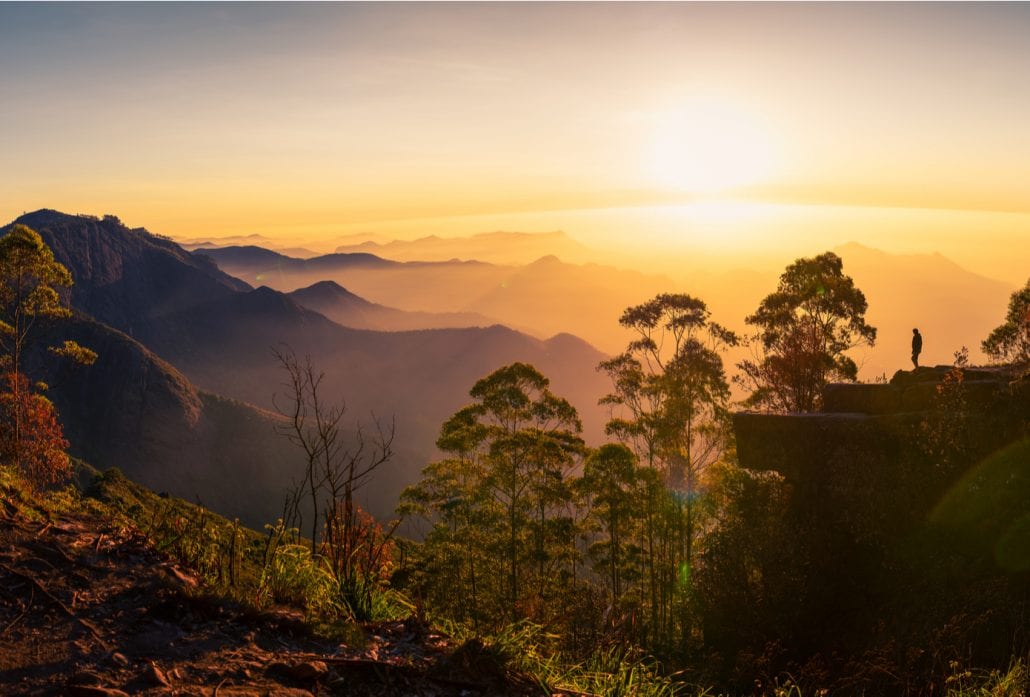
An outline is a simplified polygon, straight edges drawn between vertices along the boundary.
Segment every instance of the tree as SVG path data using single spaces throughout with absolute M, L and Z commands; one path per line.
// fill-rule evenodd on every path
M 421 514 L 434 523 L 424 549 L 434 567 L 443 570 L 442 558 L 455 560 L 435 582 L 451 589 L 468 589 L 478 608 L 494 607 L 514 622 L 522 615 L 540 617 L 552 599 L 552 592 L 566 581 L 558 566 L 568 562 L 575 537 L 568 507 L 572 494 L 568 478 L 584 447 L 576 408 L 548 390 L 549 381 L 530 364 L 512 363 L 477 381 L 470 392 L 474 402 L 455 413 L 443 426 L 437 445 L 448 457 L 425 468 L 422 481 L 404 491 L 402 510 Z M 483 597 L 483 581 L 500 580 L 493 598 Z M 487 618 L 500 621 L 500 613 Z
M 665 472 L 671 486 L 691 491 L 699 471 L 717 456 L 724 444 L 729 389 L 719 351 L 738 342 L 735 334 L 710 320 L 710 313 L 703 301 L 684 294 L 661 294 L 642 305 L 626 308 L 619 322 L 638 336 L 623 353 L 598 365 L 612 378 L 614 391 L 599 401 L 613 409 L 605 431 L 624 443 L 631 445 L 643 462 Z
M 1012 293 L 1004 323 L 993 330 L 982 343 L 982 350 L 996 362 L 1007 362 L 1019 365 L 1030 364 L 1030 278 L 1028 284 Z
M 732 656 L 748 652 L 760 653 L 772 637 L 778 637 L 793 624 L 799 606 L 806 601 L 802 536 L 792 519 L 790 486 L 774 473 L 753 472 L 728 463 L 720 463 L 711 472 L 709 494 L 714 520 L 713 528 L 707 536 L 696 577 L 697 596 L 703 617 L 705 642 L 717 651 Z
M 764 299 L 755 313 L 745 319 L 758 330 L 751 340 L 759 346 L 759 356 L 739 363 L 741 373 L 736 380 L 752 392 L 745 404 L 779 411 L 808 412 L 818 409 L 823 387 L 832 380 L 855 381 L 859 367 L 844 352 L 861 345 L 874 345 L 877 331 L 865 322 L 867 303 L 864 295 L 844 273 L 842 259 L 830 251 L 816 257 L 798 259 L 781 274 L 777 290 Z
M 22 355 L 37 319 L 68 317 L 71 311 L 61 302 L 60 289 L 68 289 L 73 282 L 68 269 L 54 259 L 53 253 L 38 234 L 26 226 L 18 224 L 0 239 L 0 366 L 17 374 L 22 370 Z M 78 362 L 92 363 L 97 355 L 72 341 L 65 341 L 62 347 L 51 347 L 51 352 L 74 359 Z
M 513 363 L 498 370 L 477 382 L 469 393 L 477 402 L 467 408 L 475 424 L 483 427 L 480 447 L 485 449 L 487 468 L 486 486 L 505 513 L 505 525 L 508 542 L 504 555 L 507 561 L 508 608 L 513 620 L 518 617 L 518 606 L 524 595 L 523 568 L 528 560 L 537 561 L 529 570 L 545 573 L 545 564 L 554 557 L 545 537 L 547 514 L 560 504 L 561 484 L 583 449 L 582 426 L 575 408 L 568 402 L 550 392 L 548 379 L 532 366 L 524 363 Z
M 324 374 L 315 369 L 309 357 L 301 361 L 290 348 L 272 351 L 287 375 L 285 400 L 273 400 L 286 421 L 278 431 L 305 454 L 305 468 L 301 480 L 288 495 L 284 513 L 284 523 L 302 525 L 305 506 L 309 506 L 311 517 L 311 557 L 324 560 L 336 581 L 343 601 L 358 615 L 370 604 L 372 591 L 380 581 L 397 521 L 385 531 L 355 502 L 355 494 L 376 470 L 392 458 L 394 431 L 392 424 L 387 430 L 373 417 L 375 432 L 369 437 L 359 424 L 351 435 L 341 430 L 346 410 L 345 405 L 328 402 L 322 392 Z
M 21 465 L 32 483 L 39 485 L 55 480 L 69 468 L 63 451 L 67 446 L 52 404 L 38 392 L 46 387 L 36 383 L 36 393 L 23 371 L 23 357 L 37 320 L 68 317 L 71 313 L 62 302 L 59 290 L 72 286 L 72 277 L 65 267 L 54 259 L 53 253 L 36 232 L 23 225 L 15 225 L 0 241 L 0 369 L 3 375 L 2 416 L 6 426 L 3 441 L 3 460 Z M 96 354 L 72 341 L 66 341 L 59 347 L 50 347 L 49 351 L 56 356 L 87 365 L 95 362 Z
M 603 536 L 591 545 L 589 552 L 596 570 L 606 576 L 614 607 L 622 595 L 628 547 L 632 542 L 633 519 L 637 508 L 635 500 L 637 481 L 637 459 L 633 452 L 623 444 L 604 444 L 589 456 L 584 465 L 583 475 L 577 484 L 589 498 L 589 520 Z
M 36 489 L 64 480 L 70 471 L 70 461 L 65 451 L 68 446 L 52 403 L 44 396 L 33 391 L 24 375 L 8 371 L 3 377 L 5 383 L 0 394 L 0 463 L 19 465 L 28 483 Z
M 638 336 L 623 353 L 599 365 L 612 379 L 614 390 L 600 401 L 613 409 L 605 431 L 633 449 L 645 465 L 663 473 L 668 492 L 657 482 L 642 478 L 641 546 L 644 551 L 652 630 L 655 637 L 670 633 L 674 626 L 671 617 L 673 603 L 679 604 L 681 636 L 689 635 L 688 619 L 684 613 L 696 542 L 702 529 L 698 496 L 704 471 L 720 457 L 730 439 L 728 403 L 730 394 L 720 351 L 739 342 L 736 335 L 710 319 L 710 313 L 704 301 L 685 294 L 661 294 L 646 303 L 626 309 L 619 322 Z

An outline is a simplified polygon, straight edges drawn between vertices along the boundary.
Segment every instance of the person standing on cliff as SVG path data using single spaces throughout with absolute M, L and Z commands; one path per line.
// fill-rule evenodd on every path
M 913 335 L 911 347 L 912 347 L 912 354 L 911 359 L 915 368 L 919 368 L 918 360 L 922 347 L 922 337 L 918 329 L 919 328 L 913 328 Z

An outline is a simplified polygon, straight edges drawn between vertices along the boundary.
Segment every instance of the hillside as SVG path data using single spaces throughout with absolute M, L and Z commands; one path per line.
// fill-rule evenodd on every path
M 89 368 L 55 365 L 51 356 L 37 350 L 26 368 L 51 386 L 49 396 L 56 403 L 73 456 L 115 467 L 147 487 L 203 503 L 227 517 L 238 517 L 246 524 L 259 529 L 279 516 L 282 497 L 301 466 L 299 453 L 274 430 L 284 422 L 276 414 L 196 388 L 183 374 L 126 335 L 87 318 L 78 316 L 48 326 L 40 338 L 48 343 L 69 338 L 93 348 L 98 354 L 97 362 Z
M 566 331 L 580 336 L 609 354 L 621 351 L 631 337 L 617 324 L 623 310 L 663 292 L 675 291 L 673 282 L 663 276 L 593 264 L 569 264 L 549 253 L 524 266 L 507 266 L 476 261 L 394 262 L 367 254 L 336 254 L 302 260 L 252 248 L 228 248 L 198 252 L 213 259 L 222 270 L 246 281 L 288 291 L 319 281 L 330 280 L 371 301 L 411 311 L 477 313 L 543 337 Z
M 320 313 L 340 325 L 358 329 L 370 329 L 380 331 L 398 331 L 443 328 L 472 327 L 485 327 L 498 323 L 482 315 L 474 313 L 438 313 L 405 311 L 371 302 L 349 291 L 333 281 L 322 281 L 286 294 L 301 306 Z
M 51 210 L 40 210 L 20 217 L 0 230 L 0 236 L 14 224 L 24 224 L 38 232 L 60 262 L 68 268 L 74 280 L 71 295 L 71 306 L 144 342 L 151 328 L 165 314 L 182 310 L 212 299 L 249 289 L 247 284 L 224 273 L 204 257 L 191 255 L 173 242 L 151 234 L 143 229 L 128 229 L 113 215 L 100 219 L 88 216 L 72 216 Z
M 170 506 L 178 515 L 206 517 L 208 528 L 229 529 L 232 524 L 184 502 L 160 497 L 112 471 L 100 475 L 80 465 L 83 494 L 71 489 L 52 501 L 28 496 L 7 470 L 0 470 L 0 595 L 0 690 L 5 696 L 55 694 L 82 697 L 185 694 L 194 695 L 309 697 L 314 694 L 396 696 L 416 694 L 451 695 L 522 695 L 531 682 L 478 640 L 463 643 L 447 637 L 415 619 L 341 624 L 329 639 L 296 607 L 254 604 L 254 597 L 239 602 L 216 590 L 207 575 L 179 555 L 184 549 L 153 523 Z M 255 533 L 243 531 L 241 543 L 260 549 L 263 540 Z M 240 572 L 254 573 L 244 562 Z
M 269 348 L 279 342 L 288 342 L 299 355 L 310 355 L 315 365 L 325 371 L 324 394 L 334 400 L 345 399 L 350 417 L 369 425 L 373 413 L 387 422 L 392 420 L 407 454 L 399 454 L 364 493 L 373 513 L 389 517 L 402 488 L 414 481 L 434 451 L 433 445 L 443 421 L 468 402 L 468 390 L 479 379 L 499 367 L 515 361 L 530 362 L 552 379 L 553 390 L 569 399 L 580 411 L 588 439 L 596 443 L 602 437 L 605 414 L 596 401 L 608 384 L 594 368 L 604 356 L 583 341 L 557 337 L 543 342 L 502 326 L 384 333 L 344 328 L 311 311 L 299 310 L 289 298 L 264 287 L 189 311 L 188 317 L 169 319 L 166 332 L 155 335 L 154 345 L 201 387 L 272 410 L 276 392 L 281 393 L 282 373 Z
M 381 332 L 345 328 L 268 287 L 253 289 L 219 270 L 209 261 L 141 230 L 129 230 L 113 219 L 97 220 L 45 211 L 19 219 L 40 226 L 40 234 L 54 246 L 56 258 L 76 274 L 71 306 L 122 333 L 115 341 L 98 326 L 76 328 L 71 336 L 100 352 L 103 363 L 63 380 L 50 379 L 58 407 L 67 408 L 70 433 L 76 451 L 125 468 L 143 481 L 193 497 L 198 495 L 220 512 L 237 515 L 259 525 L 274 519 L 283 485 L 292 475 L 285 444 L 254 430 L 272 431 L 268 414 L 284 377 L 271 349 L 287 344 L 326 373 L 324 398 L 347 403 L 349 418 L 369 424 L 372 411 L 387 423 L 395 419 L 398 438 L 397 454 L 362 500 L 378 516 L 391 516 L 400 489 L 413 482 L 432 455 L 440 424 L 465 403 L 474 382 L 500 366 L 518 360 L 532 363 L 553 379 L 553 388 L 580 409 L 588 439 L 599 440 L 605 415 L 596 401 L 608 386 L 594 368 L 604 356 L 584 342 L 542 341 L 503 327 Z M 342 257 L 356 267 L 397 265 L 372 256 Z M 112 413 L 116 426 L 104 425 L 99 414 Z M 340 262 L 340 258 L 321 259 L 313 267 Z M 258 407 L 230 407 L 238 399 Z M 155 370 L 154 356 L 168 363 Z M 195 417 L 200 402 L 206 418 Z M 223 496 L 216 504 L 205 497 Z

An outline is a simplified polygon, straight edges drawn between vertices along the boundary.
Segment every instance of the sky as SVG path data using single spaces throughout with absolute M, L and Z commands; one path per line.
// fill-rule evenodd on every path
M 504 226 L 505 216 L 553 228 L 578 210 L 630 210 L 736 200 L 743 222 L 716 242 L 727 248 L 782 234 L 747 217 L 747 205 L 983 212 L 968 230 L 990 228 L 1011 246 L 1030 239 L 1030 4 L 526 3 L 106 4 L 0 3 L 0 220 L 42 207 L 119 216 L 128 223 L 181 238 L 258 232 L 287 238 L 381 229 L 414 235 L 426 225 L 399 225 L 397 221 L 470 220 Z M 924 222 L 895 229 L 888 241 L 933 244 Z M 618 231 L 576 233 L 606 242 L 645 234 L 619 217 Z M 668 235 L 691 236 L 689 224 Z

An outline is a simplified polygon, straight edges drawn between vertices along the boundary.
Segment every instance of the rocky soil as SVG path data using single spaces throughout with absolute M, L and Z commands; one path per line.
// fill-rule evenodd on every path
M 415 620 L 355 627 L 345 642 L 314 639 L 298 613 L 287 610 L 258 613 L 203 594 L 195 577 L 148 546 L 140 532 L 91 515 L 72 513 L 36 520 L 5 500 L 0 500 L 0 671 L 0 695 L 69 695 L 76 697 L 135 695 L 203 695 L 217 697 L 271 695 L 387 695 L 452 696 L 540 694 L 540 687 L 505 670 L 503 663 L 478 641 L 459 645 Z

